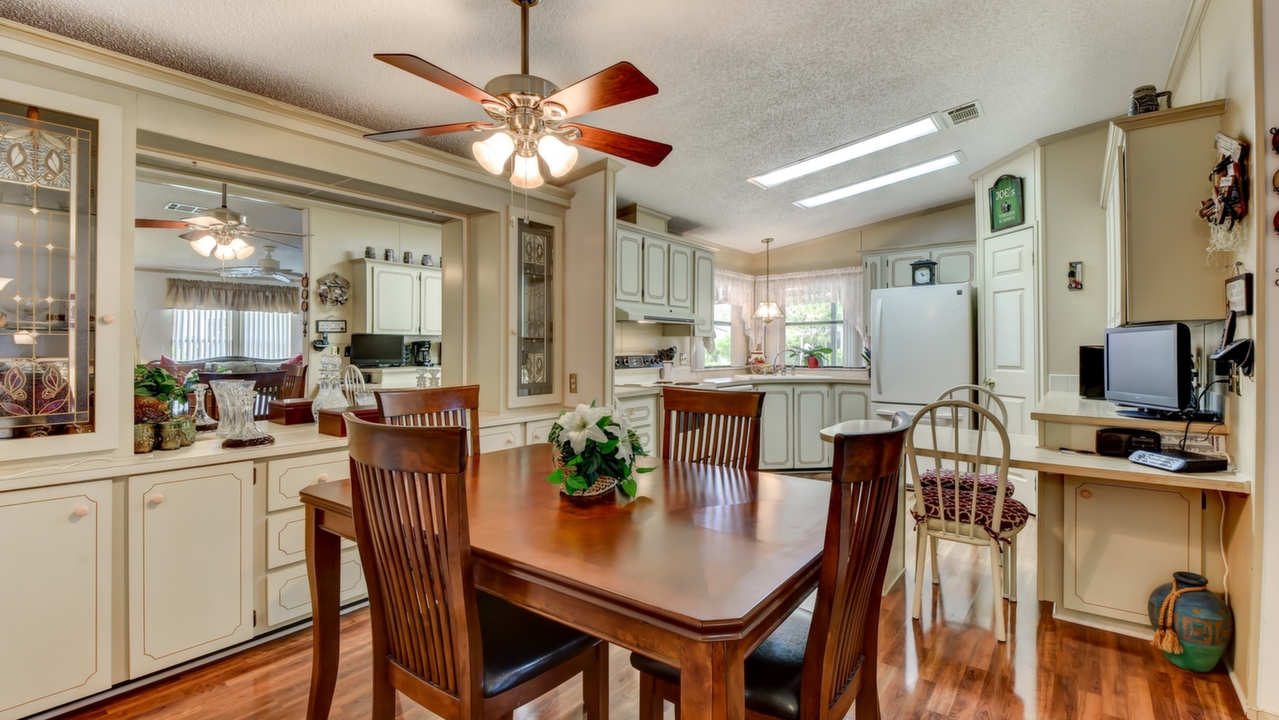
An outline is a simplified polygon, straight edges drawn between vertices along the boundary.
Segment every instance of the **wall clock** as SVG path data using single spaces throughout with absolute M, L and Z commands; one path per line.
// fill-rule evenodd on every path
M 331 307 L 345 305 L 349 300 L 350 282 L 335 273 L 330 273 L 317 280 L 317 294 L 322 305 Z

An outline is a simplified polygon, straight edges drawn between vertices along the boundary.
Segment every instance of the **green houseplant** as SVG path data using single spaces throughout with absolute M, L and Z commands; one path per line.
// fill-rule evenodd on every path
M 597 407 L 593 402 L 591 406 L 580 404 L 573 410 L 564 410 L 548 434 L 548 440 L 554 447 L 554 460 L 557 468 L 545 480 L 561 486 L 561 492 L 571 497 L 600 496 L 617 486 L 628 496 L 634 497 L 637 489 L 633 474 L 650 472 L 655 468 L 638 468 L 634 467 L 635 457 L 646 455 L 638 437 L 623 414 L 608 406 Z
M 809 368 L 817 368 L 828 364 L 833 353 L 832 349 L 828 347 L 819 347 L 815 348 L 806 348 L 799 351 L 805 359 Z
M 144 365 L 136 365 L 134 376 L 135 398 L 135 424 L 156 424 L 170 419 L 171 415 L 170 407 L 173 400 L 184 397 L 184 389 L 179 380 L 160 368 L 149 368 Z

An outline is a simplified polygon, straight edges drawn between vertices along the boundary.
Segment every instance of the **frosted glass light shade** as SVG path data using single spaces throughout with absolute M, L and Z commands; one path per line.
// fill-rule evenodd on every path
M 553 135 L 544 135 L 538 142 L 538 153 L 547 164 L 550 172 L 554 177 L 561 177 L 572 169 L 578 157 L 578 151 L 576 147 L 566 144 Z
M 224 245 L 219 244 L 213 251 L 213 256 L 218 259 L 224 261 L 236 259 L 236 251 L 230 244 Z
M 775 319 L 782 319 L 785 317 L 783 312 L 775 301 L 768 300 L 764 302 L 759 303 L 752 316 L 753 318 L 760 319 L 766 324 Z
M 190 242 L 191 246 L 196 252 L 205 257 L 208 257 L 218 245 L 215 239 L 208 235 L 204 235 Z
M 252 255 L 255 249 L 246 243 L 241 238 L 237 237 L 231 242 L 229 247 L 233 249 L 235 254 L 235 259 L 243 259 Z
M 528 157 L 517 155 L 514 160 L 514 167 L 511 177 L 511 181 L 516 187 L 527 188 L 536 188 L 543 184 L 543 179 L 540 173 L 536 156 Z
M 489 172 L 499 176 L 503 172 L 507 160 L 514 151 L 514 140 L 505 132 L 497 132 L 485 141 L 473 143 L 472 148 L 477 161 Z

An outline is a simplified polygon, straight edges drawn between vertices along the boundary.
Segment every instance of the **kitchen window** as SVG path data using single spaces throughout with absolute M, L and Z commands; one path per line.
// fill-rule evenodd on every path
M 818 348 L 830 348 L 832 352 L 831 356 L 823 359 L 826 364 L 838 367 L 847 365 L 847 355 L 843 336 L 844 316 L 841 303 L 793 303 L 786 306 L 785 330 L 786 336 L 786 347 L 798 351 L 793 361 L 802 365 L 804 361 L 802 351 Z
M 727 303 L 716 303 L 714 307 L 714 336 L 706 351 L 704 363 L 704 367 L 726 367 L 732 365 L 732 321 L 734 306 Z
M 217 357 L 237 356 L 266 360 L 283 359 L 291 356 L 292 313 L 224 310 L 220 309 L 173 309 L 172 358 L 180 363 Z

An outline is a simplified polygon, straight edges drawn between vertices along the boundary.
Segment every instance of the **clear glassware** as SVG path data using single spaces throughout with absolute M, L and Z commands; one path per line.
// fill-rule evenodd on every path
M 233 413 L 224 412 L 223 408 L 226 403 L 231 401 L 227 390 L 234 387 L 247 387 L 252 389 L 256 382 L 252 380 L 214 380 L 210 384 L 217 406 L 219 415 L 218 424 L 216 428 L 216 436 L 225 438 L 229 436 L 233 425 L 236 420 Z
M 274 438 L 259 429 L 253 415 L 258 393 L 250 386 L 239 386 L 224 388 L 223 394 L 232 404 L 227 413 L 227 418 L 233 418 L 229 435 L 222 443 L 222 447 L 228 449 L 239 449 L 274 444 Z
M 318 384 L 318 392 L 312 404 L 313 418 L 318 422 L 320 411 L 327 408 L 346 408 L 348 404 L 341 385 L 340 372 L 341 358 L 335 354 L 325 354 L 320 356 L 320 372 Z
M 435 388 L 441 387 L 441 372 L 439 368 L 428 368 L 429 377 L 429 386 Z
M 208 385 L 204 383 L 198 383 L 193 386 L 193 391 L 195 398 L 195 409 L 191 416 L 194 421 L 197 433 L 209 432 L 218 429 L 218 421 L 213 419 L 206 411 L 205 400 L 206 393 L 209 389 Z
M 426 368 L 418 368 L 416 372 L 416 389 L 425 389 L 429 387 L 429 380 L 427 370 Z

